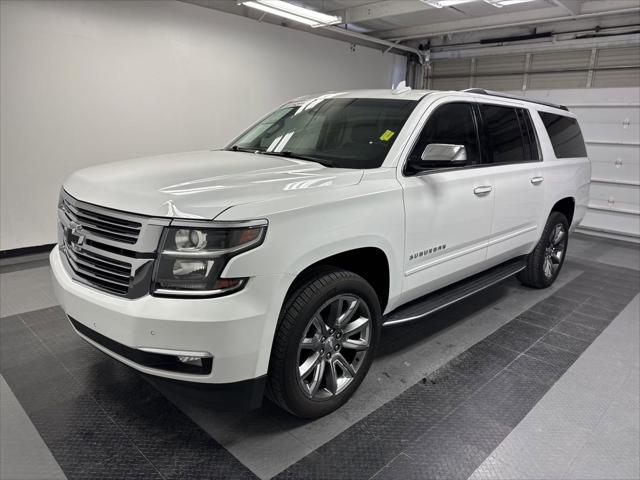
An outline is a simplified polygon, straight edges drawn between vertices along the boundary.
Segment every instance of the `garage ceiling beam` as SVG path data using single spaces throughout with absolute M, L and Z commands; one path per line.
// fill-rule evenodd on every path
M 444 22 L 377 32 L 378 37 L 399 41 L 447 35 L 455 33 L 475 31 L 522 25 L 530 25 L 574 19 L 618 14 L 639 11 L 640 6 L 636 0 L 621 0 L 614 2 L 592 1 L 579 3 L 580 14 L 567 14 L 566 5 L 493 15 L 489 16 L 461 19 L 454 21 Z
M 418 12 L 431 8 L 426 4 L 418 0 L 410 1 L 387 0 L 349 8 L 344 11 L 344 16 L 345 23 L 355 23 L 383 18 L 391 16 Z
M 346 36 L 386 47 L 388 48 L 384 51 L 397 50 L 406 53 L 411 53 L 417 56 L 420 63 L 424 62 L 426 58 L 426 53 L 416 48 L 395 42 L 389 41 L 343 28 L 335 26 L 320 26 L 321 29 L 333 32 L 339 35 Z

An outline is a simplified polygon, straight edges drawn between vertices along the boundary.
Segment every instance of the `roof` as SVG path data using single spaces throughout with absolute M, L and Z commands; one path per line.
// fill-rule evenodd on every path
M 347 91 L 337 96 L 344 98 L 370 98 L 391 99 L 414 100 L 421 100 L 425 95 L 436 92 L 432 90 L 416 90 L 410 89 L 403 92 L 397 92 L 391 89 L 372 89 L 370 90 L 355 90 Z
M 313 94 L 297 98 L 291 101 L 310 101 L 321 97 L 330 98 L 361 98 L 384 99 L 409 100 L 419 101 L 428 94 L 453 94 L 467 96 L 477 99 L 492 97 L 543 106 L 568 111 L 567 107 L 545 101 L 482 89 L 476 88 L 459 91 L 423 90 L 417 90 L 409 89 L 400 92 L 389 89 L 371 89 L 340 91 L 327 92 L 319 94 Z

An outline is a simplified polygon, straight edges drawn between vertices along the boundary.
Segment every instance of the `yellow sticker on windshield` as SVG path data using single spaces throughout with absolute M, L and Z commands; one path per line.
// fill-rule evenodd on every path
M 388 141 L 392 138 L 395 133 L 396 132 L 389 130 L 387 130 L 378 138 L 382 141 Z

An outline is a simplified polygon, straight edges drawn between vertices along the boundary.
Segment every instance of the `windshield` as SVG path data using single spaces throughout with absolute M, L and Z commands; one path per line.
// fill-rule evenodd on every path
M 292 157 L 315 161 L 327 166 L 343 168 L 377 168 L 381 165 L 407 119 L 418 101 L 408 100 L 356 98 L 329 98 L 325 96 L 306 101 L 287 104 L 277 110 L 239 137 L 228 150 L 237 150 Z

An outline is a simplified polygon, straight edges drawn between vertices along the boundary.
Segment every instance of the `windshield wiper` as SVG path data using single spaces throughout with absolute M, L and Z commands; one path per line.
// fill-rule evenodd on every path
M 326 167 L 335 167 L 335 165 L 329 161 L 324 159 L 320 159 L 316 157 L 302 155 L 294 153 L 290 151 L 272 152 L 253 148 L 239 147 L 238 145 L 234 145 L 231 147 L 226 149 L 227 151 L 242 152 L 246 152 L 250 153 L 284 157 L 289 158 L 293 158 L 318 163 Z
M 240 147 L 236 145 L 234 145 L 229 148 L 225 149 L 227 151 L 239 152 L 258 153 L 262 153 L 262 151 L 254 148 L 250 148 Z
M 335 165 L 329 161 L 325 159 L 321 159 L 316 157 L 303 155 L 291 152 L 291 151 L 272 152 L 264 151 L 258 152 L 265 155 L 280 156 L 280 157 L 293 158 L 318 163 L 326 167 L 335 167 Z

